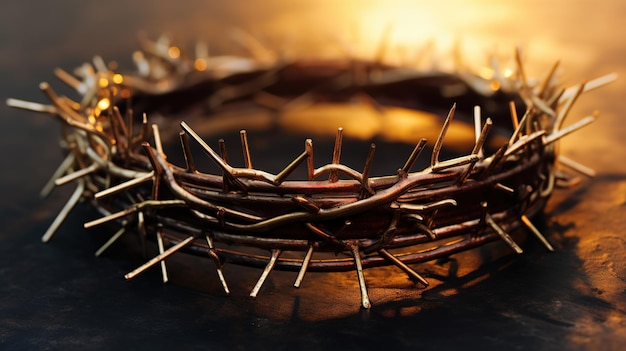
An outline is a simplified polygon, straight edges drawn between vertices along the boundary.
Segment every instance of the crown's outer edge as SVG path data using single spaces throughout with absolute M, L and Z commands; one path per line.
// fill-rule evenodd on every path
M 59 118 L 63 126 L 62 144 L 68 155 L 42 193 L 48 194 L 53 186 L 76 182 L 76 190 L 41 239 L 49 241 L 80 198 L 87 198 L 103 213 L 103 217 L 86 222 L 85 229 L 116 221 L 123 226 L 95 254 L 100 255 L 129 229 L 136 227 L 141 237 L 153 235 L 158 244 L 159 253 L 125 277 L 131 279 L 159 263 L 165 283 L 168 279 L 165 258 L 181 250 L 210 257 L 214 261 L 225 293 L 230 293 L 221 267 L 227 262 L 264 268 L 250 295 L 255 298 L 273 268 L 299 272 L 294 285 L 299 288 L 307 271 L 356 271 L 361 291 L 361 307 L 370 307 L 363 269 L 384 265 L 396 265 L 412 279 L 426 286 L 429 282 L 408 265 L 443 257 L 501 239 L 517 253 L 523 252 L 509 234 L 519 226 L 526 227 L 551 252 L 554 248 L 529 219 L 542 210 L 556 183 L 556 141 L 594 121 L 592 115 L 563 128 L 565 118 L 580 94 L 614 80 L 613 74 L 563 91 L 556 82 L 555 67 L 541 84 L 531 86 L 525 74 L 498 82 L 497 86 L 512 89 L 521 96 L 527 106 L 525 115 L 518 121 L 515 106 L 511 107 L 514 131 L 506 144 L 492 155 L 485 155 L 483 145 L 493 122 L 489 118 L 483 124 L 479 106 L 474 111 L 476 142 L 471 154 L 440 162 L 438 154 L 457 106 L 452 106 L 434 146 L 429 167 L 417 172 L 410 171 L 426 143 L 426 139 L 419 139 L 414 150 L 396 175 L 371 178 L 369 174 L 375 148 L 373 144 L 362 171 L 357 170 L 340 163 L 343 129 L 338 130 L 332 162 L 315 169 L 312 140 L 307 140 L 303 151 L 278 174 L 254 169 L 245 131 L 240 132 L 246 165 L 240 168 L 229 164 L 222 142 L 219 152 L 214 150 L 185 122 L 181 123 L 180 138 L 186 165 L 182 167 L 169 163 L 163 149 L 158 125 L 149 126 L 145 113 L 138 133 L 132 118 L 132 111 L 120 111 L 117 105 L 132 93 L 166 94 L 203 81 L 222 82 L 231 77 L 254 72 L 266 72 L 228 89 L 217 90 L 209 99 L 214 108 L 230 98 L 261 91 L 269 83 L 264 80 L 290 63 L 234 57 L 211 57 L 207 55 L 185 58 L 166 40 L 141 42 L 144 48 L 132 56 L 138 68 L 136 73 L 123 75 L 110 70 L 99 56 L 77 69 L 74 76 L 60 69 L 55 70 L 57 77 L 76 90 L 82 98 L 77 102 L 57 95 L 47 82 L 40 85 L 51 104 L 8 99 L 9 106 L 48 114 Z M 197 172 L 189 142 L 195 142 L 222 171 L 221 176 Z M 287 180 L 288 176 L 299 167 L 307 167 L 308 180 L 302 181 Z M 564 165 L 591 176 L 594 172 L 568 158 L 562 158 Z M 279 257 L 286 251 L 302 252 L 302 259 Z M 268 256 L 245 250 L 250 247 L 267 250 Z M 468 84 L 477 87 L 483 86 L 479 78 L 471 78 Z M 376 77 L 380 77 L 395 70 L 378 69 Z M 345 252 L 346 256 L 326 256 L 324 252 Z M 523 72 L 521 58 L 517 54 L 518 71 Z

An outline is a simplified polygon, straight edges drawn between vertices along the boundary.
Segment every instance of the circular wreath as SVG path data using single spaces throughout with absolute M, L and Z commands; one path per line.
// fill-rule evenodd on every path
M 80 94 L 78 101 L 59 95 L 46 83 L 40 84 L 51 105 L 8 99 L 8 105 L 53 115 L 62 122 L 62 146 L 67 155 L 44 192 L 49 192 L 55 185 L 76 182 L 76 190 L 41 240 L 48 241 L 80 198 L 88 199 L 103 215 L 84 224 L 86 229 L 116 220 L 122 227 L 95 254 L 99 255 L 129 229 L 157 242 L 159 253 L 125 277 L 129 280 L 160 262 L 164 281 L 168 281 L 165 258 L 180 250 L 212 258 L 226 294 L 230 292 L 221 267 L 229 263 L 265 268 L 250 295 L 255 297 L 272 268 L 298 271 L 294 286 L 299 287 L 307 271 L 356 271 L 361 291 L 361 305 L 366 308 L 371 306 L 362 269 L 394 264 L 414 280 L 428 286 L 428 282 L 410 266 L 503 239 L 517 254 L 523 251 L 508 233 L 523 225 L 550 250 L 554 248 L 529 220 L 542 210 L 555 185 L 572 180 L 557 168 L 557 162 L 591 176 L 592 171 L 556 153 L 558 140 L 595 120 L 591 115 L 565 127 L 566 116 L 581 93 L 614 79 L 611 75 L 564 90 L 555 79 L 557 64 L 540 83 L 527 79 L 518 53 L 514 74 L 482 78 L 467 72 L 450 72 L 394 66 L 366 60 L 282 60 L 228 56 L 209 56 L 201 44 L 193 57 L 186 57 L 165 38 L 155 42 L 145 41 L 133 57 L 138 69 L 132 73 L 117 73 L 99 57 L 77 69 L 74 75 L 57 68 L 56 75 Z M 338 106 L 363 96 L 383 120 L 391 109 L 428 112 L 442 117 L 440 131 L 433 144 L 415 134 L 413 149 L 407 148 L 405 160 L 386 176 L 372 176 L 376 146 L 372 143 L 360 168 L 342 163 L 343 129 L 338 127 L 330 163 L 315 164 L 313 141 L 307 138 L 300 149 L 279 150 L 276 155 L 292 155 L 292 160 L 276 173 L 254 168 L 246 130 L 239 131 L 244 164 L 236 167 L 228 158 L 223 138 L 214 150 L 190 123 L 180 122 L 180 130 L 170 124 L 189 113 L 205 116 L 195 124 L 223 128 L 245 124 L 240 115 L 250 107 L 269 115 L 270 125 L 286 113 L 311 105 Z M 474 127 L 475 135 L 470 153 L 440 160 L 445 138 L 458 106 L 464 107 L 460 118 Z M 164 150 L 161 130 L 178 129 L 183 159 L 179 162 L 170 161 Z M 415 163 L 423 150 L 431 151 L 426 167 L 415 171 Z M 216 172 L 200 171 L 198 165 L 208 159 L 218 167 Z M 228 112 L 229 117 L 213 122 L 216 115 Z M 392 129 L 406 128 L 401 124 L 391 124 Z M 357 124 L 368 124 L 354 115 Z M 194 149 L 204 152 L 201 161 Z M 154 114 L 158 123 L 148 124 Z

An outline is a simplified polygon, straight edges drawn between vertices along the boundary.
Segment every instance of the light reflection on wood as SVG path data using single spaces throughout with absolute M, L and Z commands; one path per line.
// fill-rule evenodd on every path
M 320 103 L 306 108 L 287 111 L 280 117 L 279 124 L 286 129 L 309 134 L 313 137 L 317 135 L 333 135 L 339 126 L 344 128 L 346 132 L 346 137 L 364 140 L 371 140 L 378 137 L 386 141 L 395 142 L 414 143 L 423 137 L 432 143 L 437 138 L 441 125 L 441 117 L 431 113 L 395 107 L 383 107 L 383 115 L 369 106 L 346 104 L 336 104 Z M 453 121 L 445 139 L 446 147 L 455 150 L 466 150 L 474 145 L 473 128 L 465 123 Z

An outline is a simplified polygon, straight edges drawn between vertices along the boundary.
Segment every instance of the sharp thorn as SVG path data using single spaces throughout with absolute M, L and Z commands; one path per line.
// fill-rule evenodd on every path
M 446 134 L 450 124 L 453 118 L 456 107 L 456 103 L 454 103 L 448 114 L 440 131 L 440 133 L 433 148 L 431 159 L 431 167 L 434 167 L 438 162 L 439 154 L 443 145 L 443 140 Z
M 94 194 L 94 199 L 99 199 L 116 193 L 125 190 L 134 186 L 154 179 L 154 171 L 150 171 L 150 172 L 143 176 L 136 178 L 130 180 L 116 185 Z
M 249 146 L 247 136 L 247 132 L 244 130 L 240 130 L 240 135 L 243 153 L 245 167 L 249 169 L 252 169 L 253 167 L 251 159 Z
M 164 244 L 161 229 L 159 228 L 156 233 L 158 249 L 159 249 L 159 254 L 163 254 L 164 252 Z M 167 283 L 169 280 L 166 266 L 165 261 L 165 259 L 164 259 L 160 261 L 161 270 L 163 283 Z
M 75 159 L 74 153 L 69 152 L 65 158 L 58 167 L 55 171 L 50 179 L 42 189 L 40 193 L 40 197 L 47 197 L 55 187 L 55 181 L 66 173 L 74 163 Z
M 554 249 L 547 239 L 545 237 L 532 223 L 528 217 L 522 214 L 521 219 L 522 221 L 525 225 L 539 240 L 546 248 L 548 250 L 552 252 L 554 251 Z
M 116 241 L 126 232 L 126 228 L 124 224 L 117 232 L 108 239 L 106 243 L 101 246 L 95 253 L 95 256 L 98 257 L 106 250 Z
M 343 128 L 338 128 L 335 141 L 333 152 L 332 160 L 332 164 L 339 164 L 340 162 L 341 153 L 343 136 Z M 330 183 L 331 182 L 337 182 L 339 179 L 338 175 L 336 171 L 331 171 L 329 178 Z
M 595 170 L 594 170 L 575 161 L 565 156 L 561 155 L 559 155 L 558 160 L 559 163 L 576 171 L 589 177 L 594 177 L 596 174 Z
M 404 166 L 400 169 L 401 176 L 407 175 L 409 174 L 417 159 L 426 145 L 427 141 L 425 138 L 422 138 L 416 145 L 411 154 L 407 160 Z
M 141 266 L 129 273 L 124 276 L 127 280 L 132 279 L 163 260 L 184 247 L 190 244 L 194 239 L 193 235 L 189 237 L 166 250 L 162 253 L 154 257 L 150 260 Z
M 361 295 L 361 304 L 363 308 L 367 309 L 371 308 L 371 303 L 368 294 L 362 265 L 359 250 L 357 242 L 350 245 L 351 251 L 353 256 L 359 284 Z
M 314 250 L 314 246 L 310 245 L 304 258 L 302 262 L 300 270 L 294 283 L 294 288 L 298 288 L 300 287 L 309 264 Z
M 216 270 L 224 291 L 226 295 L 230 295 L 230 291 L 227 284 L 224 276 L 222 267 L 223 267 L 222 263 L 219 258 L 215 249 L 212 237 L 210 235 L 206 235 L 206 239 L 209 246 L 209 252 L 210 256 L 214 259 L 214 262 L 216 266 Z
M 378 252 L 381 256 L 390 262 L 394 264 L 403 271 L 413 280 L 422 283 L 426 288 L 430 284 L 420 275 L 399 259 L 393 255 L 385 249 L 380 249 Z
M 591 116 L 588 116 L 576 122 L 549 135 L 545 137 L 544 141 L 544 145 L 548 145 L 564 137 L 565 136 L 570 134 L 595 121 L 595 117 Z
M 281 253 L 281 249 L 273 249 L 271 253 L 270 259 L 267 264 L 260 277 L 250 294 L 250 297 L 256 298 L 262 286 L 269 274 L 273 268 L 278 258 Z
M 55 185 L 60 186 L 68 183 L 79 178 L 81 178 L 90 174 L 94 172 L 98 169 L 98 165 L 94 163 L 94 164 L 91 165 L 74 172 L 66 175 L 62 177 L 58 178 L 54 181 Z
M 83 181 L 79 181 L 77 186 L 75 190 L 62 209 L 55 218 L 52 223 L 41 238 L 42 242 L 48 242 L 51 238 L 80 199 L 85 189 L 85 185 Z
M 524 253 L 523 252 L 523 251 L 513 240 L 508 233 L 507 233 L 496 223 L 495 222 L 491 216 L 487 213 L 485 218 L 486 222 L 507 244 L 508 245 L 518 254 Z

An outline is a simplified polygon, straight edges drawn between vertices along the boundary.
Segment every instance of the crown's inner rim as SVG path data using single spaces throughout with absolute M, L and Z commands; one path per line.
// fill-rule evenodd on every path
M 123 112 L 130 105 L 135 113 L 134 121 L 141 121 L 140 114 L 147 113 L 151 122 L 159 125 L 169 160 L 178 165 L 184 164 L 178 139 L 179 123 L 184 120 L 213 147 L 217 148 L 217 140 L 224 138 L 232 164 L 243 165 L 239 130 L 247 130 L 251 154 L 255 168 L 276 173 L 303 149 L 304 140 L 310 138 L 314 141 L 316 163 L 322 164 L 331 163 L 337 128 L 344 128 L 341 162 L 360 169 L 372 142 L 377 145 L 372 177 L 393 174 L 411 151 L 411 147 L 422 138 L 429 140 L 424 152 L 429 152 L 451 107 L 457 105 L 453 123 L 460 128 L 451 128 L 444 140 L 442 158 L 451 158 L 470 153 L 474 138 L 473 106 L 480 106 L 483 124 L 488 117 L 495 122 L 484 148 L 487 156 L 498 149 L 512 133 L 509 101 L 517 102 L 518 115 L 523 114 L 523 104 L 517 94 L 498 90 L 486 95 L 478 92 L 467 80 L 458 75 L 438 72 L 411 74 L 392 79 L 385 78 L 396 74 L 394 68 L 354 62 L 350 64 L 332 61 L 292 63 L 275 70 L 262 70 L 234 75 L 221 79 L 205 79 L 168 93 L 156 95 L 135 91 L 129 101 L 123 101 L 118 105 Z M 424 157 L 416 163 L 416 170 L 427 167 Z M 207 174 L 215 170 L 207 167 Z

